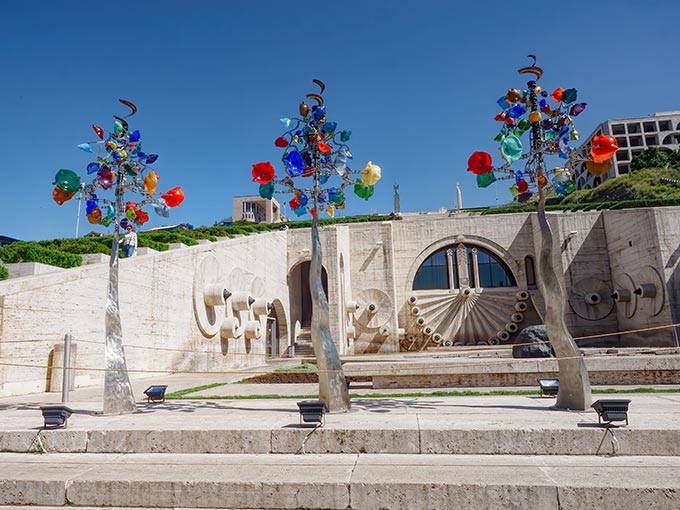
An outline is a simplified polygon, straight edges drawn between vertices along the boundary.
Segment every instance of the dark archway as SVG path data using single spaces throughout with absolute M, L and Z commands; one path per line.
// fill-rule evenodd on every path
M 309 282 L 310 261 L 304 261 L 293 268 L 288 277 L 290 305 L 291 308 L 290 315 L 292 323 L 298 320 L 303 328 L 311 326 L 312 310 L 312 303 Z M 328 276 L 325 267 L 322 267 L 322 285 L 327 298 L 328 296 Z

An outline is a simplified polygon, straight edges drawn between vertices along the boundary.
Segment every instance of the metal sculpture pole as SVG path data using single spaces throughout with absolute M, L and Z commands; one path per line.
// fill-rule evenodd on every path
M 568 142 L 578 139 L 578 133 L 573 127 L 573 118 L 585 110 L 587 103 L 576 103 L 577 89 L 556 89 L 550 96 L 558 105 L 553 109 L 547 104 L 548 93 L 536 85 L 544 71 L 536 65 L 536 55 L 529 55 L 534 64 L 517 70 L 521 74 L 532 74 L 537 78 L 528 82 L 526 91 L 511 89 L 497 101 L 504 110 L 494 119 L 502 123 L 501 131 L 497 137 L 505 163 L 499 167 L 493 167 L 491 155 L 485 152 L 475 152 L 468 161 L 468 170 L 477 175 L 478 186 L 486 187 L 498 180 L 493 172 L 503 172 L 516 182 L 510 189 L 520 203 L 528 200 L 534 194 L 529 188 L 529 182 L 538 186 L 537 218 L 540 232 L 540 243 L 538 257 L 538 283 L 545 302 L 545 324 L 548 336 L 557 356 L 560 384 L 556 407 L 577 410 L 588 409 L 592 400 L 589 378 L 583 357 L 568 330 L 564 318 L 566 303 L 565 289 L 554 265 L 554 237 L 545 212 L 546 198 L 544 188 L 549 185 L 544 155 L 558 155 L 565 159 L 565 168 L 552 168 L 554 190 L 558 196 L 564 196 L 576 188 L 570 177 L 570 170 L 577 164 L 585 163 L 589 171 L 607 171 L 606 162 L 616 151 L 616 142 L 613 138 L 596 143 L 594 138 L 589 157 L 584 154 L 584 148 L 573 150 Z M 520 138 L 528 130 L 530 134 L 531 150 L 524 152 Z M 527 161 L 523 172 L 509 168 L 516 162 L 523 159 Z
M 292 212 L 299 216 L 306 214 L 309 209 L 308 202 L 312 202 L 312 254 L 309 277 L 309 283 L 312 302 L 312 343 L 318 366 L 319 386 L 319 396 L 330 412 L 347 412 L 350 408 L 350 399 L 339 354 L 331 334 L 328 301 L 322 283 L 322 253 L 317 216 L 323 209 L 333 218 L 336 208 L 345 209 L 345 188 L 354 186 L 354 194 L 367 200 L 374 192 L 374 186 L 382 176 L 380 167 L 369 162 L 361 172 L 351 170 L 348 163 L 352 156 L 347 143 L 352 135 L 350 130 L 337 131 L 337 122 L 328 121 L 322 95 L 326 85 L 318 79 L 312 82 L 320 87 L 320 92 L 307 94 L 307 99 L 312 99 L 317 103 L 310 108 L 304 100 L 300 103 L 299 110 L 301 118 L 281 118 L 288 130 L 274 141 L 275 146 L 285 150 L 282 160 L 285 166 L 285 177 L 276 180 L 274 167 L 268 162 L 254 163 L 252 171 L 253 181 L 260 184 L 259 194 L 262 198 L 271 199 L 274 193 L 294 193 L 294 198 L 289 202 Z M 312 178 L 312 187 L 296 186 L 293 178 Z M 320 185 L 337 178 L 341 179 L 341 185 L 322 189 Z M 284 187 L 286 191 L 276 191 L 275 184 Z M 361 177 L 352 177 L 360 173 Z
M 118 285 L 119 263 L 118 249 L 119 243 L 119 223 L 118 219 L 123 208 L 123 172 L 118 170 L 115 193 L 116 197 L 116 218 L 109 267 L 109 275 L 105 319 L 105 364 L 106 370 L 105 377 L 103 410 L 104 414 L 123 414 L 135 412 L 136 404 L 128 374 L 122 336 L 122 329 L 120 315 Z
M 537 268 L 539 275 L 538 282 L 544 297 L 546 313 L 544 320 L 548 336 L 557 356 L 560 384 L 556 404 L 557 408 L 580 410 L 588 409 L 592 401 L 591 391 L 588 372 L 582 355 L 567 328 L 564 319 L 566 303 L 565 291 L 554 267 L 553 252 L 554 240 L 552 230 L 547 220 L 545 209 L 545 192 L 543 187 L 539 187 L 539 196 L 537 215 L 541 236 L 541 242 Z M 545 178 L 541 131 L 539 123 L 533 123 L 531 129 L 531 145 L 537 177 Z M 532 112 L 538 111 L 538 101 L 536 91 L 536 81 L 528 81 L 529 101 Z
M 137 107 L 130 101 L 119 99 L 120 103 L 130 108 L 130 113 L 124 117 L 115 116 L 114 129 L 106 137 L 104 129 L 96 125 L 91 125 L 98 138 L 96 141 L 80 144 L 78 148 L 94 155 L 95 160 L 87 165 L 87 175 L 94 174 L 89 184 L 84 184 L 73 170 L 61 169 L 56 173 L 52 198 L 60 205 L 72 198 L 77 190 L 87 195 L 86 210 L 88 220 L 91 224 L 107 226 L 114 225 L 114 232 L 111 250 L 105 317 L 105 371 L 103 413 L 108 414 L 132 413 L 136 406 L 128 374 L 123 344 L 119 300 L 119 259 L 118 254 L 120 230 L 131 222 L 141 226 L 150 218 L 143 208 L 147 204 L 152 205 L 159 216 L 169 217 L 169 208 L 179 206 L 185 197 L 180 187 L 171 188 L 159 198 L 155 197 L 159 176 L 150 166 L 158 159 L 158 155 L 143 153 L 141 135 L 138 130 L 131 132 L 125 119 L 137 113 Z M 142 201 L 124 203 L 124 194 L 126 190 L 142 196 Z M 113 200 L 98 196 L 99 190 L 111 190 L 115 191 Z
M 318 367 L 319 389 L 319 398 L 325 402 L 329 412 L 347 412 L 350 408 L 351 404 L 341 361 L 330 331 L 329 308 L 327 298 L 322 285 L 322 249 L 320 241 L 318 225 L 318 212 L 319 173 L 317 168 L 314 173 L 314 183 L 313 200 L 315 213 L 312 220 L 311 234 L 312 238 L 312 251 L 309 277 L 309 281 L 312 303 L 312 313 L 311 336 Z

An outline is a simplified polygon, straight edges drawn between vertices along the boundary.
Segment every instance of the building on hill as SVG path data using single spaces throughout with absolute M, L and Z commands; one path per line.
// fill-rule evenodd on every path
M 282 213 L 280 205 L 276 199 L 266 199 L 257 195 L 251 196 L 243 196 L 233 197 L 232 202 L 232 222 L 245 221 L 253 223 L 278 223 L 288 220 Z
M 145 230 L 142 232 L 152 232 L 165 231 L 188 230 L 193 230 L 194 226 L 190 224 L 186 223 L 181 223 L 183 224 L 168 225 L 151 228 Z
M 672 152 L 680 149 L 680 111 L 673 111 L 669 112 L 661 112 L 645 117 L 628 118 L 607 120 L 599 125 L 584 141 L 582 145 L 589 147 L 594 137 L 601 134 L 613 136 L 617 139 L 619 149 L 612 159 L 613 166 L 607 174 L 597 177 L 588 172 L 584 164 L 576 170 L 574 177 L 577 189 L 592 189 L 608 179 L 629 173 L 631 160 L 638 154 L 650 147 L 656 147 L 666 152 Z
M 2 246 L 16 242 L 20 241 L 19 240 L 6 236 L 0 235 L 0 247 Z

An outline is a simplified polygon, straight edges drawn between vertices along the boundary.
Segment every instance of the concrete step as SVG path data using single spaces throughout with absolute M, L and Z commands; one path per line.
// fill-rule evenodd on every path
M 377 453 L 404 454 L 467 454 L 564 455 L 583 456 L 616 452 L 623 455 L 654 456 L 680 455 L 680 395 L 676 394 L 624 395 L 631 400 L 628 426 L 611 429 L 614 435 L 598 425 L 598 416 L 594 410 L 570 411 L 552 409 L 555 399 L 530 396 L 504 396 L 385 398 L 353 398 L 351 410 L 346 413 L 326 414 L 324 426 L 317 429 L 300 427 L 300 416 L 295 399 L 166 401 L 162 404 L 139 404 L 138 412 L 128 415 L 102 415 L 91 402 L 69 403 L 74 412 L 65 429 L 40 430 L 43 424 L 39 405 L 5 405 L 0 414 L 0 451 L 24 453 L 39 450 L 38 439 L 47 452 L 80 453 L 176 453 L 288 454 L 297 452 L 304 440 L 308 452 L 336 454 Z
M 514 359 L 510 358 L 482 359 L 440 355 L 427 358 L 405 357 L 391 361 L 357 361 L 344 363 L 343 368 L 346 376 L 360 375 L 371 378 L 374 389 L 394 389 L 440 387 L 475 387 L 528 386 L 535 385 L 539 377 L 559 377 L 558 361 L 554 358 Z M 664 354 L 669 350 L 659 350 L 659 354 L 639 355 L 630 355 L 624 352 L 616 356 L 599 355 L 595 352 L 584 357 L 591 385 L 618 385 L 624 382 L 628 385 L 672 385 L 680 382 L 680 356 L 676 354 Z
M 383 426 L 360 424 L 349 429 L 327 426 L 311 429 L 294 423 L 282 428 L 211 429 L 207 428 L 159 430 L 139 429 L 85 430 L 62 429 L 41 431 L 39 437 L 35 430 L 0 431 L 0 452 L 30 453 L 44 450 L 51 453 L 166 453 L 189 454 L 215 453 L 248 454 L 291 454 L 299 451 L 304 442 L 306 452 L 328 454 L 379 453 L 402 454 L 567 455 L 591 455 L 616 453 L 624 455 L 665 456 L 680 456 L 680 430 L 624 428 L 607 429 L 587 424 L 583 427 L 534 429 L 529 426 L 499 429 L 491 428 L 475 430 L 442 427 L 428 428 L 413 426 L 394 428 L 387 422 Z
M 315 354 L 312 344 L 307 344 L 295 342 L 295 357 L 314 357 Z
M 61 454 L 36 455 L 3 453 L 0 457 L 0 505 L 40 505 L 50 507 L 74 507 L 296 509 L 447 509 L 472 508 L 476 510 L 534 508 L 543 510 L 680 509 L 680 457 L 530 456 L 390 455 L 228 455 L 220 454 L 198 455 L 134 454 L 123 455 Z

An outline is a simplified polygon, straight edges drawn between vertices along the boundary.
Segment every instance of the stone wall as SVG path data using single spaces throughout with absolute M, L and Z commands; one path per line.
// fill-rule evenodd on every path
M 275 232 L 120 260 L 119 294 L 122 326 L 128 367 L 132 378 L 159 371 L 218 371 L 262 364 L 265 358 L 264 332 L 260 339 L 247 342 L 244 337 L 221 341 L 219 331 L 207 336 L 199 327 L 194 293 L 202 262 L 209 257 L 218 274 L 205 284 L 222 285 L 231 292 L 248 292 L 255 298 L 278 302 L 279 328 L 287 337 L 280 339 L 281 350 L 289 344 L 287 316 L 281 317 L 281 310 L 288 311 L 288 288 L 286 278 L 286 232 Z M 70 331 L 78 348 L 76 386 L 99 382 L 103 376 L 104 312 L 109 265 L 105 263 L 0 282 L 0 360 L 7 364 L 0 371 L 0 395 L 22 394 L 47 390 L 48 364 L 54 346 L 62 342 L 65 334 Z M 225 306 L 218 306 L 213 310 L 217 323 L 225 316 Z M 205 304 L 199 299 L 199 308 Z
M 243 331 L 248 324 L 252 335 L 257 320 L 264 331 L 266 315 L 232 305 L 245 294 L 272 303 L 279 328 L 279 355 L 284 354 L 294 339 L 296 319 L 301 316 L 301 287 L 291 276 L 312 258 L 310 229 L 292 229 L 142 255 L 120 261 L 120 293 L 123 333 L 132 378 L 162 370 L 219 371 L 261 364 L 266 357 L 264 336 L 248 339 Z M 410 297 L 428 298 L 427 292 L 412 291 L 413 279 L 422 262 L 441 247 L 464 245 L 481 247 L 496 255 L 511 271 L 517 287 L 480 289 L 458 313 L 447 312 L 446 320 L 462 322 L 475 306 L 481 310 L 481 324 L 486 316 L 501 320 L 518 306 L 527 307 L 519 326 L 541 323 L 543 296 L 527 279 L 527 257 L 535 259 L 540 243 L 535 214 L 525 213 L 483 216 L 465 211 L 442 214 L 405 214 L 403 220 L 326 226 L 320 229 L 324 268 L 327 275 L 331 332 L 341 354 L 403 351 L 411 336 L 424 334 L 416 327 Z M 594 341 L 626 346 L 659 346 L 678 345 L 671 323 L 680 323 L 680 207 L 655 209 L 547 214 L 555 235 L 555 265 L 563 276 L 568 299 L 564 319 L 575 337 L 597 337 L 583 340 L 582 346 Z M 48 368 L 54 348 L 69 330 L 78 346 L 76 385 L 92 384 L 102 379 L 105 304 L 108 263 L 95 263 L 84 267 L 0 281 L 0 395 L 45 391 L 50 374 Z M 205 293 L 223 288 L 233 294 L 225 304 L 206 305 Z M 458 290 L 441 292 L 435 298 L 452 301 L 462 299 Z M 598 292 L 604 304 L 584 306 L 583 300 Z M 612 301 L 610 296 L 614 290 L 628 291 L 629 300 Z M 528 294 L 521 303 L 516 302 L 518 290 Z M 470 333 L 469 326 L 460 330 L 462 337 Z M 659 328 L 647 332 L 633 331 L 646 328 Z

